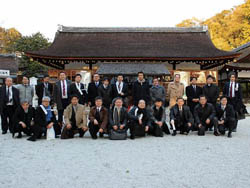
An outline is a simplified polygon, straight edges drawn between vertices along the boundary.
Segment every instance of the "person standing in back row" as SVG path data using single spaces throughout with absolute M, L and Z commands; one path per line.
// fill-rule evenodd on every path
M 93 82 L 89 83 L 88 88 L 88 102 L 91 107 L 93 107 L 95 104 L 95 99 L 98 95 L 98 88 L 101 84 L 100 79 L 100 77 L 98 73 L 95 73 L 93 76 Z
M 207 83 L 203 88 L 203 93 L 206 97 L 207 101 L 207 103 L 213 104 L 214 108 L 216 108 L 217 98 L 218 100 L 219 94 L 219 89 L 217 85 L 213 84 L 214 79 L 212 75 L 208 75 L 207 78 Z
M 19 84 L 17 87 L 17 88 L 19 91 L 19 97 L 20 101 L 28 101 L 28 103 L 32 106 L 33 103 L 34 91 L 33 87 L 29 85 L 29 78 L 25 76 L 23 76 L 22 80 L 22 84 Z

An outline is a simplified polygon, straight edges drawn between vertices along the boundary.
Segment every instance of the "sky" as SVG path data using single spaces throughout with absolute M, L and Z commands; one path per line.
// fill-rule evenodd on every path
M 24 35 L 30 35 L 37 32 L 41 32 L 46 37 L 53 41 L 58 25 L 88 27 L 173 27 L 177 24 L 186 19 L 194 17 L 204 20 L 213 16 L 223 10 L 230 9 L 240 4 L 244 3 L 244 0 L 162 0 L 81 0 L 5 0 L 0 3 L 0 27 L 9 28 L 13 27 L 15 28 Z

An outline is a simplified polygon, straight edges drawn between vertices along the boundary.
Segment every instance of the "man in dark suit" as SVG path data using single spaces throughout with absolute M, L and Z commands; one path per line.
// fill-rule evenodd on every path
M 191 112 L 189 107 L 184 105 L 184 100 L 182 97 L 178 97 L 180 98 L 177 98 L 177 102 L 170 110 L 170 123 L 173 128 L 173 134 L 171 135 L 175 136 L 177 130 L 180 130 L 180 134 L 188 134 L 192 128 L 193 124 L 194 126 L 194 121 L 193 116 Z
M 16 131 L 18 134 L 17 138 L 22 138 L 22 132 L 26 133 L 25 134 L 30 136 L 32 132 L 31 128 L 31 124 L 35 114 L 34 110 L 31 105 L 30 105 L 28 100 L 23 100 L 25 101 L 21 101 L 21 105 L 19 105 L 15 111 L 14 115 L 13 116 L 13 138 L 14 138 Z
M 207 103 L 210 103 L 214 105 L 215 108 L 216 106 L 217 100 L 219 96 L 219 90 L 218 85 L 217 87 L 214 83 L 213 85 L 214 77 L 212 75 L 208 75 L 207 78 L 207 83 L 203 88 L 203 93 L 206 97 L 207 99 Z
M 95 73 L 93 76 L 93 82 L 89 83 L 88 88 L 88 100 L 89 104 L 91 107 L 95 105 L 95 99 L 98 95 L 98 87 L 101 85 L 100 78 L 99 74 Z
M 225 83 L 223 90 L 223 95 L 227 96 L 228 98 L 228 104 L 231 104 L 233 106 L 237 116 L 238 111 L 240 110 L 240 106 L 242 105 L 242 91 L 240 83 L 236 82 L 236 77 L 235 73 L 231 73 L 229 76 L 230 80 L 229 82 Z M 235 131 L 236 131 L 238 122 L 237 117 L 236 120 L 236 124 L 234 130 Z
M 47 96 L 51 98 L 52 97 L 53 87 L 51 83 L 49 83 L 50 77 L 48 75 L 44 75 L 43 80 L 44 81 L 36 85 L 35 90 L 36 88 L 36 94 L 38 97 L 38 103 L 40 106 L 42 102 L 42 98 L 45 96 Z
M 75 83 L 72 83 L 70 86 L 70 96 L 75 95 L 77 95 L 79 98 L 79 104 L 85 105 L 86 103 L 87 105 L 87 93 L 84 87 L 84 84 L 82 83 L 81 82 L 82 77 L 81 74 L 76 74 L 75 79 Z
M 102 97 L 103 102 L 103 106 L 108 109 L 110 109 L 112 101 L 112 88 L 110 84 L 109 85 L 109 81 L 108 78 L 104 78 L 103 80 L 103 84 L 101 84 L 98 88 L 98 96 Z
M 0 111 L 2 123 L 2 134 L 6 134 L 9 128 L 10 133 L 11 131 L 12 133 L 13 125 L 12 120 L 15 110 L 19 105 L 20 104 L 19 97 L 19 91 L 13 86 L 13 82 L 12 78 L 9 78 L 9 77 L 5 79 L 5 85 L 1 87 L 0 92 Z
M 195 77 L 191 77 L 190 81 L 191 83 L 191 85 L 186 87 L 187 104 L 189 106 L 192 113 L 193 115 L 194 108 L 199 102 L 199 96 L 202 95 L 202 88 L 198 86 L 197 85 L 197 78 Z
M 136 81 L 134 82 L 133 87 L 133 97 L 134 105 L 137 106 L 140 99 L 144 100 L 148 105 L 150 102 L 150 90 L 149 83 L 145 80 L 144 75 L 144 73 L 142 72 L 138 72 L 138 77 Z
M 205 95 L 201 95 L 199 98 L 199 104 L 195 106 L 194 111 L 194 113 L 195 125 L 198 130 L 198 134 L 199 136 L 203 136 L 205 135 L 205 131 L 209 129 L 207 128 L 210 128 L 214 127 L 214 134 L 215 136 L 219 136 L 218 129 L 218 120 L 216 116 L 216 112 L 214 107 L 212 104 L 208 103 L 207 104 L 207 99 Z
M 57 81 L 54 87 L 53 96 L 53 102 L 57 105 L 58 115 L 58 122 L 61 126 L 62 125 L 63 117 L 63 113 L 65 108 L 69 105 L 70 101 L 70 94 L 69 90 L 71 83 L 71 81 L 67 79 L 66 74 L 65 72 L 61 72 L 59 75 L 59 81 Z
M 235 112 L 232 105 L 228 104 L 226 96 L 222 96 L 220 99 L 220 105 L 219 103 L 216 107 L 216 116 L 218 120 L 218 129 L 221 134 L 224 135 L 225 133 L 226 127 L 228 130 L 228 137 L 231 138 L 232 136 L 232 131 L 235 126 Z
M 108 133 L 107 129 L 108 121 L 108 110 L 103 106 L 102 105 L 102 98 L 100 97 L 96 97 L 95 102 L 95 106 L 91 108 L 89 115 L 89 131 L 93 139 L 97 139 L 97 134 L 99 131 L 99 136 L 102 137 L 104 133 Z
M 123 81 L 123 77 L 122 75 L 118 75 L 117 78 L 117 80 L 115 84 L 112 84 L 112 99 L 119 97 L 121 97 L 122 98 L 124 103 L 126 104 L 124 105 L 128 105 L 126 103 L 126 98 L 128 95 L 128 85 Z

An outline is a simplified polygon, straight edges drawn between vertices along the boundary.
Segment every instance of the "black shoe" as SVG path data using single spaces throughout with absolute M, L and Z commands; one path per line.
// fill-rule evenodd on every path
M 232 133 L 230 131 L 228 134 L 228 138 L 232 138 Z
M 92 139 L 96 140 L 98 138 L 97 135 L 93 135 L 92 138 Z
M 172 136 L 176 136 L 177 132 L 175 131 L 177 130 L 173 131 Z
M 180 131 L 180 134 L 184 135 L 184 132 L 182 131 Z
M 220 135 L 216 130 L 214 133 L 215 136 L 220 136 Z
M 20 132 L 16 138 L 22 138 L 22 134 Z
M 135 136 L 134 135 L 130 135 L 130 139 L 134 140 L 135 138 Z
M 35 137 L 32 136 L 27 139 L 29 141 L 34 141 L 32 142 L 36 141 Z
M 103 133 L 99 133 L 99 137 L 102 138 L 104 137 L 104 134 Z
M 7 134 L 7 131 L 2 131 L 2 134 Z

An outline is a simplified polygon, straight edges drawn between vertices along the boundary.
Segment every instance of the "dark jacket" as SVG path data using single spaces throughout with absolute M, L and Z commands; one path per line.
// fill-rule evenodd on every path
M 187 104 L 190 108 L 190 110 L 193 112 L 194 107 L 198 104 L 198 102 L 194 102 L 191 100 L 199 98 L 200 94 L 201 96 L 203 92 L 201 87 L 200 87 L 196 85 L 196 89 L 195 91 L 192 85 L 186 87 Z
M 154 104 L 151 109 L 151 120 L 152 122 L 161 121 L 163 124 L 166 120 L 166 108 L 162 106 L 157 112 L 157 110 Z M 160 119 L 156 119 L 158 118 L 155 116 L 160 115 L 159 113 L 161 113 L 161 115 Z
M 44 92 L 44 86 L 45 88 L 44 83 L 45 82 L 43 82 L 39 83 L 37 86 L 36 84 L 35 91 L 36 89 L 36 94 L 38 97 L 38 104 L 40 105 L 42 102 L 42 100 Z M 53 85 L 50 83 L 48 83 L 48 87 L 49 97 L 52 97 L 53 93 Z
M 95 82 L 93 82 L 89 83 L 88 88 L 88 102 L 91 102 L 91 105 L 94 106 L 95 104 L 95 99 L 98 95 L 98 88 L 101 84 L 100 80 L 99 82 L 99 85 L 97 86 L 96 87 Z
M 53 94 L 53 102 L 57 104 L 57 109 L 59 110 L 63 110 L 62 101 L 62 94 L 61 85 L 61 81 L 57 81 L 54 87 Z M 66 80 L 67 86 L 67 95 L 69 100 L 70 96 L 70 91 L 69 93 L 70 89 L 71 82 L 70 80 Z
M 217 99 L 219 96 L 219 90 L 218 86 L 214 85 L 216 84 L 211 84 L 209 87 L 207 84 L 203 87 L 203 93 L 207 98 L 207 102 L 209 103 L 213 103 L 211 104 L 215 105 L 217 101 Z
M 143 99 L 148 104 L 150 101 L 150 87 L 148 82 L 147 81 L 143 81 L 141 84 L 138 80 L 134 82 L 133 87 L 133 97 L 134 105 L 137 105 L 139 101 L 139 100 Z
M 228 104 L 227 104 L 225 109 L 226 113 L 226 117 L 225 120 L 223 116 L 224 112 L 222 109 L 221 104 L 217 104 L 216 107 L 216 116 L 218 119 L 219 120 L 223 119 L 224 120 L 226 121 L 235 120 L 235 112 L 232 105 Z
M 0 90 L 0 114 L 2 114 L 3 109 L 6 108 L 6 102 L 7 104 L 6 98 L 7 100 L 6 91 L 6 85 L 5 85 L 1 87 Z M 14 108 L 17 108 L 19 106 L 20 102 L 19 97 L 19 93 L 18 89 L 16 89 L 13 85 L 12 87 L 13 100 L 13 104 Z
M 208 119 L 213 120 L 216 115 L 216 112 L 213 105 L 209 103 L 205 103 L 207 104 L 203 108 L 201 104 L 196 105 L 194 109 L 194 116 L 195 122 L 197 125 L 203 123 Z
M 137 113 L 136 115 L 136 112 L 139 108 L 136 106 L 134 107 L 130 110 L 128 114 L 129 120 L 131 122 L 138 123 L 139 117 Z M 143 109 L 145 110 L 145 115 L 143 115 L 142 122 L 143 125 L 146 126 L 150 126 L 151 122 L 151 113 L 147 108 Z
M 108 110 L 104 107 L 102 105 L 100 112 L 100 122 L 98 122 L 101 129 L 102 128 L 105 132 L 107 131 L 108 119 Z M 96 118 L 95 119 L 97 110 L 96 106 L 95 106 L 90 109 L 89 118 L 90 122 L 93 123 Z
M 242 89 L 240 83 L 237 83 L 236 81 L 235 85 L 237 85 L 237 89 L 235 89 L 235 95 L 236 101 L 242 101 Z M 223 88 L 223 95 L 228 96 L 226 97 L 230 97 L 230 92 L 229 94 L 230 90 L 230 82 L 226 82 Z
M 102 83 L 98 88 L 98 96 L 102 97 L 103 101 L 103 105 L 107 108 L 109 109 L 110 107 L 111 102 L 112 104 L 112 90 L 111 85 L 108 85 L 106 89 L 104 87 Z
M 189 123 L 194 124 L 194 119 L 189 107 L 184 105 L 183 105 L 182 109 L 184 117 L 186 122 L 184 123 Z M 170 110 L 170 121 L 172 120 L 176 120 L 178 116 L 179 110 L 179 108 L 177 104 L 173 106 Z
M 124 98 L 128 96 L 128 85 L 124 82 L 123 81 L 123 86 L 122 91 L 124 94 L 122 97 L 118 92 L 118 90 L 116 86 L 116 82 L 115 84 L 112 84 L 112 97 L 113 99 L 119 97 L 120 97 Z
M 32 119 L 34 118 L 35 114 L 35 113 L 34 109 L 30 106 L 28 109 L 27 115 L 26 113 L 25 115 L 25 112 L 20 104 L 15 111 L 14 115 L 13 116 L 13 126 L 15 126 L 14 128 L 16 129 L 18 124 L 19 124 L 20 121 L 24 122 L 26 124 L 27 128 L 30 128 Z M 26 115 L 26 117 L 24 116 Z
M 80 83 L 80 89 L 82 92 L 82 96 L 81 94 L 77 88 L 75 83 L 72 83 L 70 86 L 69 92 L 71 97 L 71 95 L 77 95 L 79 98 L 79 104 L 83 104 L 83 105 L 87 103 L 87 93 L 85 89 L 84 88 L 84 84 L 82 83 Z
M 126 127 L 127 123 L 128 117 L 127 109 L 124 107 L 122 107 L 120 113 L 120 125 L 125 125 Z M 109 117 L 109 125 L 111 129 L 114 125 L 115 125 L 113 119 L 113 117 L 114 107 L 110 110 Z
M 56 124 L 56 118 L 53 112 L 52 113 L 52 117 L 50 122 L 47 122 L 46 119 L 46 115 L 40 106 L 36 109 L 35 114 L 35 125 L 37 125 L 41 127 L 46 127 L 49 123 L 54 122 L 52 123 Z

